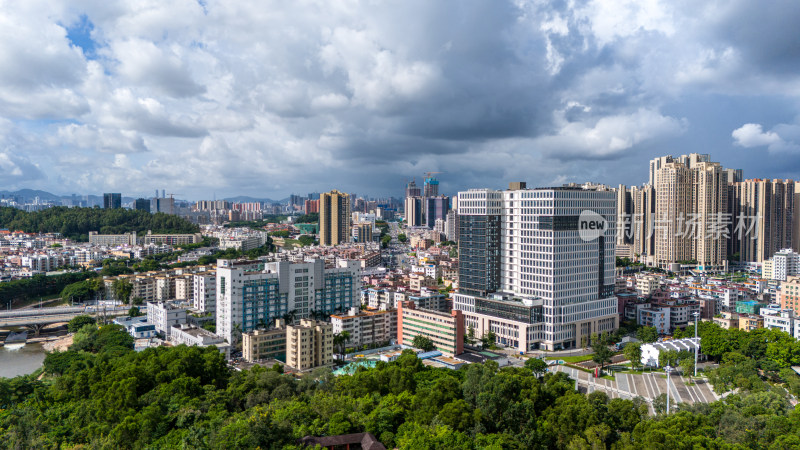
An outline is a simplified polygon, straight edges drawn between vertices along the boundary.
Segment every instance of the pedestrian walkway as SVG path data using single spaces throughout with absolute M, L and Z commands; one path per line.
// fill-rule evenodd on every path
M 633 398 L 640 397 L 648 403 L 650 411 L 653 414 L 652 401 L 667 390 L 667 380 L 664 372 L 656 372 L 640 374 L 615 373 L 615 380 L 600 378 L 594 378 L 592 374 L 571 367 L 556 365 L 558 366 L 550 366 L 550 370 L 562 371 L 566 373 L 573 379 L 577 381 L 578 386 L 584 388 L 588 394 L 597 391 L 605 392 L 610 398 L 619 398 L 632 400 Z M 676 403 L 710 403 L 719 399 L 706 379 L 698 379 L 694 382 L 676 373 L 670 376 L 670 399 Z

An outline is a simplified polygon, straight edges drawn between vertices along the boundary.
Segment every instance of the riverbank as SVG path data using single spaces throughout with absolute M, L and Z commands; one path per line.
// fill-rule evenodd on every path
M 44 350 L 48 352 L 59 351 L 67 351 L 69 347 L 73 342 L 73 334 L 68 334 L 68 335 L 59 337 L 51 338 L 46 338 L 45 337 L 46 341 L 39 341 L 43 342 L 42 346 Z M 31 339 L 29 342 L 33 342 Z

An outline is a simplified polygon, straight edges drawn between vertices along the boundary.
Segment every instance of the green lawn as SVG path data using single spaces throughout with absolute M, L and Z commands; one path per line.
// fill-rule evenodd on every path
M 568 363 L 578 363 L 582 362 L 589 361 L 592 359 L 593 355 L 586 355 L 582 356 L 572 356 L 554 357 L 549 359 L 551 359 L 562 360 Z

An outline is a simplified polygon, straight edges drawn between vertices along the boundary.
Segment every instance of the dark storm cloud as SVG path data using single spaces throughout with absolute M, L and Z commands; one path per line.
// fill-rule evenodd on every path
M 450 192 L 475 186 L 500 187 L 512 179 L 542 185 L 590 179 L 610 184 L 643 182 L 647 175 L 647 160 L 661 154 L 706 153 L 730 166 L 747 168 L 746 176 L 798 176 L 793 156 L 798 144 L 799 47 L 796 30 L 798 3 L 631 1 L 534 2 L 530 1 L 254 2 L 177 2 L 112 4 L 104 2 L 58 5 L 18 2 L 0 13 L 0 24 L 18 24 L 18 30 L 41 30 L 25 39 L 0 38 L 0 55 L 12 55 L 15 63 L 0 75 L 0 119 L 9 131 L 27 136 L 22 156 L 5 160 L 6 172 L 54 173 L 52 190 L 121 189 L 131 186 L 174 186 L 194 197 L 243 194 L 280 198 L 288 194 L 337 188 L 350 192 L 400 195 L 403 183 L 430 170 L 441 172 L 442 189 Z M 89 59 L 70 42 L 66 29 L 84 22 L 93 24 L 86 36 L 94 46 Z M 23 127 L 18 119 L 56 118 L 37 127 Z

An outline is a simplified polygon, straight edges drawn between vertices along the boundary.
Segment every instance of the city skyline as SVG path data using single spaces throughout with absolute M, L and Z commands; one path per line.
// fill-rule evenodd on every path
M 637 168 L 658 155 L 708 153 L 726 167 L 743 167 L 747 178 L 800 178 L 797 61 L 792 25 L 800 15 L 800 5 L 786 1 L 769 8 L 746 2 L 693 5 L 624 2 L 607 5 L 590 2 L 571 8 L 561 4 L 491 3 L 476 4 L 404 2 L 378 6 L 364 3 L 278 4 L 264 6 L 190 1 L 165 4 L 8 4 L 2 14 L 6 33 L 0 43 L 7 67 L 0 79 L 0 189 L 36 188 L 63 194 L 75 192 L 122 192 L 133 197 L 148 194 L 155 185 L 205 198 L 239 195 L 279 198 L 298 192 L 346 191 L 394 196 L 411 177 L 421 180 L 425 171 L 440 171 L 441 192 L 452 193 L 474 186 L 497 187 L 510 180 L 525 180 L 532 186 L 552 186 L 567 182 L 638 185 L 647 180 Z

